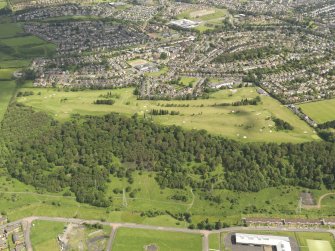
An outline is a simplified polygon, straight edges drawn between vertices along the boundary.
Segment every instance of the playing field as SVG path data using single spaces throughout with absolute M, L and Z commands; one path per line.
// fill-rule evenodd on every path
M 302 251 L 334 251 L 335 249 L 335 241 L 332 235 L 329 233 L 300 232 L 296 232 L 295 235 L 296 239 L 297 239 Z
M 115 241 L 113 243 L 112 251 L 127 251 L 132 250 L 134 251 L 151 250 L 144 247 L 151 245 L 156 246 L 158 251 L 198 251 L 202 250 L 202 239 L 201 235 L 194 234 L 180 233 L 160 231 L 136 229 L 121 228 L 117 230 Z
M 312 102 L 299 105 L 299 106 L 303 111 L 303 112 L 314 120 L 318 123 L 326 123 L 324 122 L 335 120 L 335 99 L 332 99 L 328 100 L 320 101 L 316 102 Z
M 307 242 L 309 250 L 310 251 L 333 251 L 333 250 L 329 242 L 330 241 L 318 240 L 312 240 L 308 239 Z
M 32 223 L 31 234 L 31 240 L 34 251 L 46 251 L 44 250 L 53 251 L 59 251 L 60 249 L 57 239 L 58 235 L 63 233 L 61 232 L 63 232 L 66 225 L 65 223 L 57 222 L 39 221 L 35 221 Z
M 211 133 L 224 136 L 241 141 L 294 142 L 292 143 L 304 142 L 318 139 L 317 135 L 310 127 L 297 117 L 289 110 L 278 102 L 270 97 L 262 96 L 262 104 L 255 106 L 241 106 L 237 107 L 227 106 L 213 106 L 216 104 L 239 101 L 245 98 L 253 98 L 257 96 L 256 88 L 244 88 L 233 90 L 224 90 L 211 94 L 209 99 L 165 101 L 155 101 L 137 100 L 132 88 L 112 90 L 112 93 L 119 94 L 120 98 L 115 99 L 115 104 L 111 106 L 107 105 L 94 105 L 93 102 L 99 98 L 99 96 L 108 92 L 107 90 L 100 90 L 76 92 L 72 92 L 58 91 L 54 89 L 35 88 L 28 90 L 33 90 L 36 94 L 40 92 L 42 95 L 36 95 L 20 98 L 17 100 L 38 110 L 42 110 L 62 121 L 69 119 L 71 114 L 75 113 L 86 114 L 101 115 L 110 112 L 118 112 L 130 116 L 137 113 L 141 116 L 148 113 L 153 109 L 163 109 L 181 112 L 176 116 L 152 116 L 151 120 L 164 125 L 178 125 L 188 129 L 204 129 Z M 275 131 L 274 124 L 271 119 L 272 115 L 288 122 L 294 127 L 294 131 Z M 66 98 L 65 102 L 60 101 Z
M 148 63 L 148 61 L 143 59 L 134 59 L 136 60 L 131 60 L 127 62 L 130 66 L 134 67 Z

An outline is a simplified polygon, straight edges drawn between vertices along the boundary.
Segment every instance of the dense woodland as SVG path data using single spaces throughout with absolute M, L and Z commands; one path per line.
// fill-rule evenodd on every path
M 164 127 L 138 117 L 127 118 L 117 114 L 111 114 L 99 117 L 74 115 L 70 121 L 61 124 L 44 113 L 34 111 L 29 107 L 14 103 L 10 105 L 1 126 L 0 149 L 0 165 L 6 167 L 12 176 L 39 189 L 57 192 L 69 186 L 79 202 L 86 202 L 93 205 L 105 207 L 110 205 L 111 201 L 105 197 L 105 190 L 111 175 L 126 177 L 132 183 L 132 174 L 136 169 L 155 172 L 156 178 L 161 187 L 182 188 L 186 186 L 207 189 L 225 189 L 245 191 L 257 191 L 266 187 L 292 184 L 310 188 L 319 188 L 323 184 L 328 188 L 335 188 L 335 144 L 327 142 L 313 142 L 301 144 L 288 144 L 242 143 L 209 134 L 204 131 L 187 131 L 175 126 Z M 207 175 L 213 173 L 218 173 L 219 168 L 221 175 Z M 197 164 L 189 166 L 191 162 Z

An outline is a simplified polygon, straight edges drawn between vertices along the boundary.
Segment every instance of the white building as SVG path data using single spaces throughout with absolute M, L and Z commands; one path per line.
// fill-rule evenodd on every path
M 201 22 L 189 20 L 187 19 L 183 19 L 179 20 L 174 20 L 169 23 L 172 25 L 174 25 L 185 29 L 189 29 L 194 28 L 200 25 Z
M 256 235 L 252 234 L 236 233 L 236 244 L 253 245 L 277 247 L 276 248 L 277 251 L 291 251 L 291 247 L 289 238 L 287 237 L 280 236 L 266 235 Z

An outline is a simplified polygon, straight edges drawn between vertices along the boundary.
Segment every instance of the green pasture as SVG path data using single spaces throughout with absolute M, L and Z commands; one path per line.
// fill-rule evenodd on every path
M 318 123 L 324 123 L 330 121 L 335 120 L 335 99 L 331 99 L 329 100 L 320 101 L 314 102 L 306 103 L 299 105 L 299 106 L 305 114 L 314 120 Z
M 65 223 L 60 222 L 38 221 L 33 221 L 31 231 L 31 235 L 30 237 L 34 251 L 46 251 L 44 250 L 53 251 L 59 251 L 59 245 L 57 239 L 58 235 L 62 234 L 66 225 Z
M 31 60 L 37 57 L 49 57 L 54 55 L 56 51 L 56 46 L 41 39 L 35 36 L 29 35 L 23 32 L 22 23 L 14 23 L 10 18 L 2 17 L 0 19 L 0 59 L 1 57 L 0 67 L 3 68 L 9 67 L 12 68 L 18 68 L 25 67 L 29 65 Z
M 39 110 L 44 111 L 61 121 L 69 119 L 71 114 L 76 113 L 84 114 L 101 115 L 111 112 L 117 112 L 125 115 L 130 116 L 136 113 L 151 119 L 155 122 L 165 125 L 179 125 L 186 129 L 204 129 L 213 134 L 220 135 L 237 140 L 245 142 L 261 141 L 270 142 L 289 142 L 296 143 L 310 141 L 319 139 L 316 133 L 304 122 L 297 117 L 288 109 L 277 101 L 270 97 L 265 96 L 261 96 L 262 104 L 255 106 L 242 106 L 238 107 L 226 106 L 213 106 L 216 104 L 239 101 L 246 98 L 253 98 L 258 96 L 256 88 L 242 88 L 234 90 L 222 90 L 215 93 L 211 94 L 209 99 L 162 101 L 157 101 L 137 100 L 132 88 L 111 90 L 112 93 L 119 94 L 120 98 L 115 100 L 115 104 L 111 106 L 107 105 L 94 105 L 93 102 L 98 99 L 100 95 L 106 94 L 109 90 L 92 90 L 76 92 L 69 92 L 53 89 L 36 88 L 32 91 L 42 94 L 32 96 L 19 98 L 18 101 Z M 288 122 L 294 127 L 294 131 L 276 131 L 273 123 L 271 119 L 272 115 Z M 164 109 L 172 111 L 179 111 L 181 115 L 173 116 L 151 116 L 147 114 L 153 109 Z M 172 104 L 185 107 L 165 107 Z
M 7 2 L 5 1 L 0 1 L 0 9 L 5 8 L 7 6 Z
M 5 22 L 7 23 L 0 23 L 0 37 L 1 39 L 6 38 L 14 37 L 20 35 L 24 33 L 23 29 L 22 28 L 21 24 L 17 23 L 11 23 Z
M 2 119 L 7 109 L 8 104 L 10 100 L 14 93 L 16 87 L 16 83 L 13 81 L 0 81 L 0 121 L 2 121 Z M 0 72 L 1 74 L 1 70 Z
M 117 230 L 116 237 L 113 243 L 113 251 L 129 251 L 127 250 L 140 251 L 145 250 L 145 246 L 152 244 L 157 246 L 159 251 L 193 251 L 202 250 L 202 239 L 201 235 L 184 233 L 166 232 L 151 230 L 135 229 L 121 228 Z
M 14 72 L 15 72 L 16 69 L 14 68 L 10 68 L 6 69 L 0 69 L 0 80 L 11 80 Z

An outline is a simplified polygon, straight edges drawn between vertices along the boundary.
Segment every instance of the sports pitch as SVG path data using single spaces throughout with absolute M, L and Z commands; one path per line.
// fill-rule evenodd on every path
M 335 99 L 332 99 L 328 100 L 320 101 L 316 102 L 312 102 L 299 105 L 299 106 L 303 111 L 303 112 L 314 120 L 318 123 L 326 123 L 324 122 L 335 120 Z
M 329 242 L 330 241 L 322 240 L 315 240 L 307 239 L 307 243 L 308 245 L 309 251 L 333 251 L 333 250 Z

